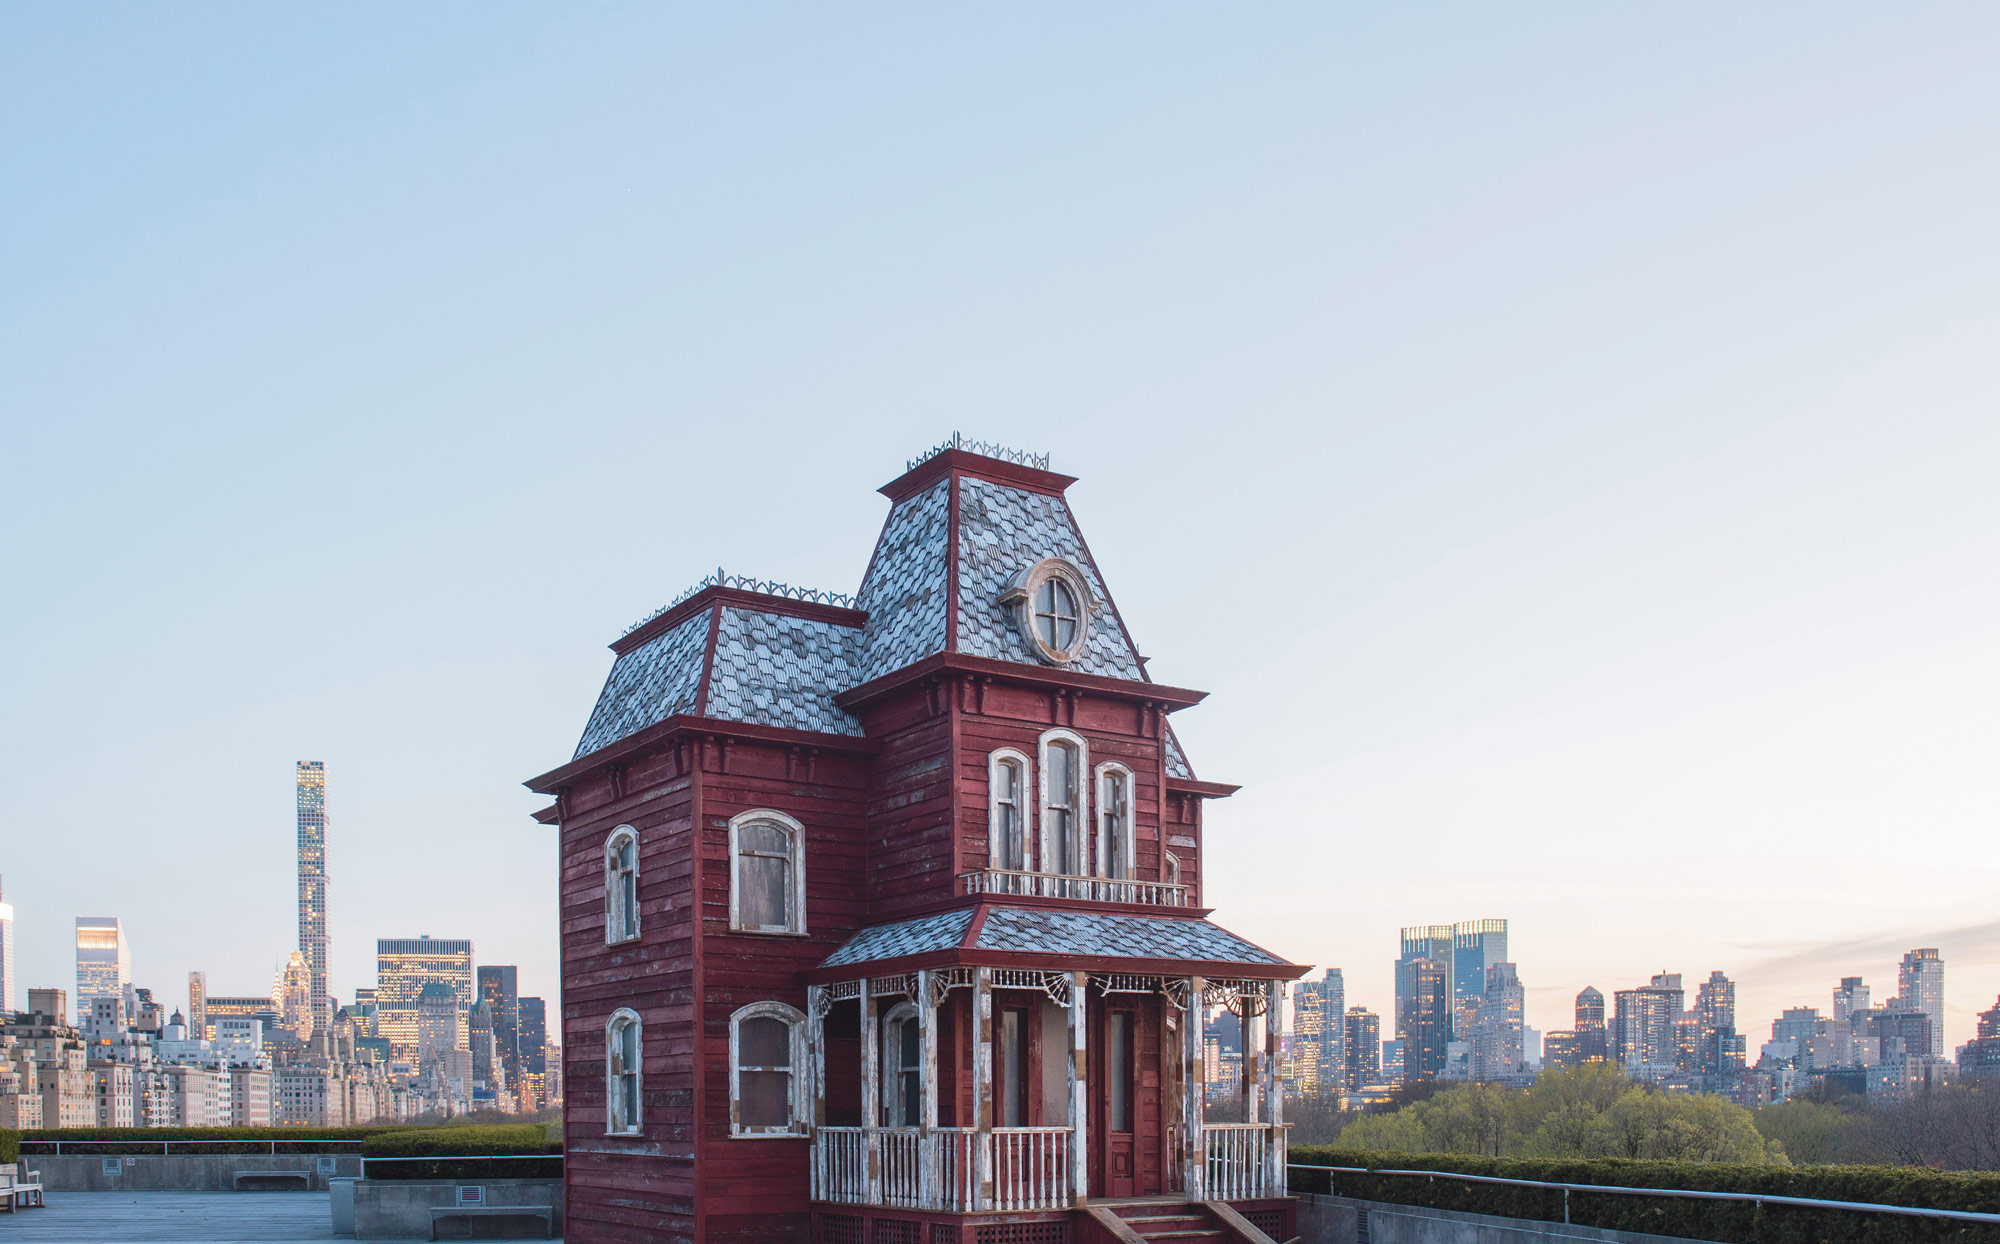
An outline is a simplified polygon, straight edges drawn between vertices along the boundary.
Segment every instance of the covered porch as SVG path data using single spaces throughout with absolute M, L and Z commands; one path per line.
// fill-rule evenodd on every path
M 854 975 L 825 980 L 842 955 L 831 958 L 808 990 L 806 1046 L 810 1053 L 811 1196 L 819 1203 L 947 1213 L 1019 1213 L 1069 1210 L 1097 1200 L 1169 1195 L 1187 1201 L 1245 1201 L 1284 1196 L 1285 1134 L 1280 1066 L 1285 980 L 1301 972 L 1203 921 L 1174 920 L 1177 942 L 1149 947 L 1173 950 L 1195 924 L 1231 940 L 1264 962 L 1172 964 L 1152 955 L 1107 955 L 1072 918 L 1077 954 L 1040 956 L 1046 967 L 950 962 L 906 970 L 912 956 L 853 963 Z M 1242 1122 L 1207 1121 L 1206 1011 L 1223 1007 L 1242 1018 Z M 1122 956 L 1154 971 L 1116 971 Z M 953 945 L 954 955 L 921 958 L 972 956 L 979 947 Z

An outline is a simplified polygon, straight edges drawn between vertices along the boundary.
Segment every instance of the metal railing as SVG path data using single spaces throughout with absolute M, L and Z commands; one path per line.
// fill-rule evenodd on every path
M 1569 1223 L 1570 1193 L 1575 1192 L 1669 1198 L 1749 1202 L 1760 1207 L 1767 1204 L 1866 1213 L 1875 1213 L 1987 1223 L 2000 1223 L 2000 1213 L 1954 1210 L 1875 1203 L 1851 1202 L 1759 1193 L 1631 1187 L 1612 1185 L 1568 1183 L 1465 1174 L 1457 1172 L 1356 1167 L 1335 1167 L 1290 1163 L 1287 1170 L 1306 1170 L 1337 1173 L 1417 1177 L 1540 1189 L 1564 1192 L 1564 1223 Z
M 1118 878 L 1083 876 L 990 868 L 960 875 L 963 894 L 994 894 L 1008 896 L 1077 899 L 1090 901 L 1172 906 L 1187 906 L 1187 888 L 1185 884 Z
M 1013 449 L 990 442 L 966 439 L 960 432 L 954 431 L 950 439 L 907 461 L 906 470 L 910 470 L 948 450 L 957 449 L 1042 470 L 1049 470 L 1050 455 L 1046 453 L 1039 454 Z
M 323 1146 L 360 1146 L 366 1142 L 360 1139 L 284 1139 L 153 1140 L 137 1139 L 63 1140 L 38 1140 L 22 1139 L 22 1153 L 37 1156 L 62 1156 L 65 1142 L 71 1147 L 73 1157 L 80 1150 L 87 1150 L 87 1156 L 156 1156 L 170 1156 L 175 1146 L 264 1146 L 269 1156 L 309 1156 L 320 1151 Z M 239 1147 L 235 1153 L 254 1156 L 260 1150 Z M 279 1154 L 278 1145 L 312 1147 L 289 1149 L 286 1154 Z M 117 1153 L 106 1152 L 107 1145 L 120 1147 Z M 142 1147 L 135 1151 L 132 1146 Z

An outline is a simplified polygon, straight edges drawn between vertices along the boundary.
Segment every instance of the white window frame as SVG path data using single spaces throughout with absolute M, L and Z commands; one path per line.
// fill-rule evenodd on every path
M 1057 728 L 1046 731 L 1039 737 L 1037 756 L 1038 825 L 1041 831 L 1037 852 L 1041 873 L 1058 875 L 1083 875 L 1088 847 L 1084 839 L 1092 825 L 1090 783 L 1082 778 L 1090 772 L 1088 742 L 1079 734 L 1069 729 Z M 1075 763 L 1072 770 L 1076 786 L 1071 833 L 1075 861 L 1055 859 L 1047 829 L 1050 822 L 1049 749 L 1060 742 L 1075 748 Z
M 906 1000 L 893 1008 L 883 1018 L 880 1029 L 882 1045 L 879 1063 L 882 1082 L 881 1093 L 884 1126 L 893 1127 L 914 1126 L 902 1122 L 903 1110 L 902 1078 L 907 1070 L 900 1065 L 902 1025 L 918 1025 L 920 1021 L 917 1006 Z M 921 1043 L 919 1049 L 919 1094 L 916 1113 L 920 1123 L 923 1117 L 923 1095 L 931 1087 L 923 1082 Z
M 640 935 L 639 870 L 639 840 L 636 828 L 628 824 L 618 826 L 607 837 L 605 849 L 605 944 L 610 945 L 638 939 Z M 623 909 L 617 857 L 620 847 L 627 842 L 632 844 L 631 901 L 629 910 Z
M 1182 862 L 1179 857 L 1170 851 L 1163 851 L 1162 858 L 1162 881 L 1169 884 L 1181 884 Z
M 1130 768 L 1118 762 L 1104 762 L 1094 770 L 1093 789 L 1097 807 L 1094 828 L 1096 874 L 1101 877 L 1130 880 L 1136 877 L 1136 862 L 1134 812 L 1134 778 Z M 1125 824 L 1122 849 L 1117 860 L 1112 859 L 1110 823 L 1111 803 L 1104 798 L 1107 782 L 1116 782 L 1122 789 Z M 1113 868 L 1114 864 L 1119 865 L 1123 872 Z
M 644 1038 L 642 1018 L 632 1008 L 620 1008 L 606 1021 L 605 1073 L 606 1077 L 605 1130 L 607 1135 L 639 1135 L 643 1126 L 643 1064 Z M 621 1043 L 618 1038 L 619 1028 L 628 1024 L 634 1031 L 633 1048 L 638 1054 L 637 1065 L 625 1069 L 618 1060 L 618 1053 Z M 634 1118 L 625 1120 L 619 1118 L 619 1104 L 623 1099 L 619 1091 L 619 1078 L 630 1073 L 634 1082 Z
M 1015 803 L 1020 843 L 1019 871 L 1034 871 L 1034 862 L 1029 853 L 1029 846 L 1033 841 L 1034 801 L 1029 795 L 1036 789 L 1032 780 L 1034 767 L 1030 757 L 1015 748 L 1000 748 L 989 754 L 989 867 L 1006 870 L 1016 867 L 1003 858 L 999 831 L 1001 802 L 1000 798 L 1002 766 L 1008 764 L 1018 766 L 1020 776 Z
M 730 889 L 729 894 L 729 927 L 734 931 L 751 933 L 802 936 L 807 933 L 804 845 L 805 828 L 797 819 L 777 810 L 765 808 L 748 811 L 730 819 L 728 836 Z M 791 892 L 787 924 L 781 926 L 745 925 L 741 912 L 740 841 L 742 828 L 761 821 L 775 822 L 790 834 Z
M 804 1013 L 782 1002 L 766 1001 L 745 1005 L 730 1015 L 728 1044 L 730 1100 L 731 1104 L 730 1137 L 741 1139 L 782 1139 L 806 1136 L 810 1131 L 807 1113 L 813 1093 L 808 1074 Z M 743 1021 L 760 1018 L 777 1019 L 787 1025 L 789 1036 L 791 1085 L 788 1123 L 781 1127 L 747 1128 L 738 1122 L 737 1107 L 741 1100 L 740 1081 L 740 1028 Z M 750 1068 L 755 1071 L 776 1069 Z

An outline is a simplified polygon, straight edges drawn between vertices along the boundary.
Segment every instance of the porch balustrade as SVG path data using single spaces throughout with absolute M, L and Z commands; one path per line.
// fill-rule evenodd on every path
M 1287 1125 L 1258 1123 L 1208 1124 L 1203 1127 L 1204 1185 L 1208 1198 L 1227 1201 L 1286 1195 L 1284 1143 Z
M 995 869 L 987 869 L 960 875 L 963 894 L 987 894 L 1016 897 L 1037 897 L 1182 907 L 1187 905 L 1187 886 L 1179 883 Z
M 1002 1211 L 1046 1210 L 1066 1207 L 1072 1204 L 1068 1165 L 1070 1127 L 995 1127 L 992 1132 L 994 1187 L 992 1208 Z

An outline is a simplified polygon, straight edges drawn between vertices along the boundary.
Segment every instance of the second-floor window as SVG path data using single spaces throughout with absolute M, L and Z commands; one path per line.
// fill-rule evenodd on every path
M 765 809 L 741 814 L 730 822 L 731 887 L 730 896 L 731 928 L 745 932 L 802 934 L 806 931 L 803 846 L 804 830 L 799 822 L 781 812 Z
M 1082 737 L 1068 730 L 1051 730 L 1041 737 L 1041 814 L 1040 871 L 1047 873 L 1078 875 L 1084 872 L 1081 840 L 1086 820 L 1084 775 L 1087 770 L 1087 746 Z
M 606 939 L 607 945 L 639 937 L 637 841 L 636 830 L 630 826 L 620 826 L 608 837 L 605 861 L 606 883 Z
M 1017 750 L 1003 749 L 993 753 L 989 759 L 990 806 L 989 826 L 990 868 L 1018 871 L 1028 869 L 1026 823 L 1028 758 Z
M 1128 880 L 1134 876 L 1134 855 L 1132 825 L 1132 773 L 1125 766 L 1107 762 L 1097 768 L 1097 792 L 1098 828 L 1096 850 L 1096 865 L 1099 876 Z

